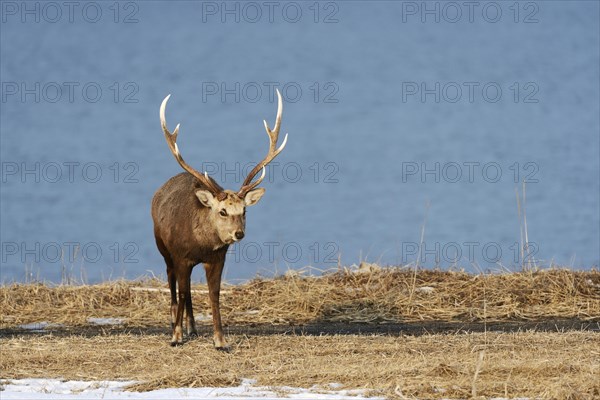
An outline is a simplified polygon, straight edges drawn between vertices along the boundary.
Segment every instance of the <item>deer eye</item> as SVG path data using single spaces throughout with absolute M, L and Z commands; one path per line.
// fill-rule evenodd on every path
M 228 215 L 226 210 L 224 209 L 222 209 L 219 213 L 221 216 L 226 217 Z

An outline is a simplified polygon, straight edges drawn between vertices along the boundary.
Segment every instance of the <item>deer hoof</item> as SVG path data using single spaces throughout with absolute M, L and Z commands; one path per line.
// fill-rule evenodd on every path
M 179 346 L 183 345 L 183 342 L 172 341 L 171 343 L 170 341 L 170 346 L 173 347 Z
M 214 348 L 218 351 L 229 353 L 231 352 L 231 347 L 228 345 L 224 345 L 226 346 L 219 346 Z

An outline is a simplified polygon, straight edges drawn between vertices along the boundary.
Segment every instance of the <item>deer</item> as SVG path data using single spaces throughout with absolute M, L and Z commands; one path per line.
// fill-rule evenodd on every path
M 167 276 L 171 299 L 170 313 L 172 333 L 171 346 L 183 345 L 183 320 L 185 307 L 187 336 L 191 339 L 198 336 L 193 312 L 191 292 L 191 274 L 194 267 L 200 263 L 204 266 L 208 288 L 208 295 L 212 312 L 213 334 L 213 344 L 216 349 L 226 351 L 230 349 L 224 337 L 219 302 L 222 274 L 228 249 L 230 245 L 243 239 L 245 235 L 246 208 L 256 204 L 265 193 L 265 189 L 256 187 L 265 179 L 266 166 L 281 153 L 287 142 L 287 133 L 281 145 L 277 147 L 282 116 L 282 97 L 277 89 L 278 107 L 274 128 L 271 130 L 265 119 L 263 122 L 270 141 L 267 155 L 248 174 L 237 192 L 224 189 L 206 172 L 200 173 L 185 162 L 176 143 L 180 125 L 179 123 L 171 134 L 165 118 L 165 110 L 170 94 L 165 97 L 160 107 L 160 118 L 161 126 L 169 148 L 174 157 L 185 172 L 172 177 L 157 190 L 153 197 L 151 207 L 156 245 L 166 264 Z M 254 180 L 260 170 L 262 174 Z

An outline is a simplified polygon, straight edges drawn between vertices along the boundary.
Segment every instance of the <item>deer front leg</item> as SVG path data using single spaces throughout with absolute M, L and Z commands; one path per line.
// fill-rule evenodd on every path
M 204 265 L 206 273 L 209 293 L 209 297 L 211 305 L 214 333 L 213 339 L 216 350 L 228 350 L 229 348 L 224 338 L 221 319 L 219 299 L 220 293 L 221 277 L 224 264 L 224 259 L 222 262 L 212 263 L 205 263 Z

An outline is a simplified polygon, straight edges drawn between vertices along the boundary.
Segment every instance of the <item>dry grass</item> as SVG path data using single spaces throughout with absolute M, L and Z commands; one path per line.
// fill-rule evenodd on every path
M 140 391 L 169 387 L 237 386 L 242 378 L 256 378 L 258 385 L 276 386 L 311 387 L 316 384 L 326 389 L 330 383 L 341 383 L 345 389 L 367 389 L 369 394 L 393 397 L 444 398 L 469 398 L 473 394 L 486 397 L 515 397 L 573 399 L 591 399 L 600 397 L 600 357 L 597 333 L 585 332 L 544 333 L 522 332 L 518 333 L 490 333 L 411 336 L 400 337 L 376 336 L 282 336 L 229 337 L 234 344 L 232 353 L 216 352 L 206 338 L 192 341 L 181 347 L 170 348 L 164 335 L 134 336 L 130 335 L 62 338 L 50 336 L 3 339 L 0 363 L 0 376 L 9 379 L 43 377 L 84 380 L 121 379 L 141 381 L 129 389 Z
M 356 322 L 462 321 L 537 320 L 547 318 L 576 318 L 586 321 L 600 321 L 600 272 L 594 270 L 585 272 L 558 269 L 530 272 L 474 275 L 461 272 L 419 271 L 415 277 L 411 270 L 396 268 L 387 268 L 360 274 L 344 270 L 319 277 L 304 277 L 293 273 L 274 279 L 257 279 L 241 285 L 224 286 L 222 293 L 222 313 L 225 324 L 265 323 L 276 324 L 300 324 L 317 321 Z M 41 284 L 18 284 L 0 287 L 0 328 L 14 327 L 23 324 L 44 321 L 72 326 L 85 325 L 90 317 L 104 317 L 123 318 L 131 326 L 161 326 L 167 324 L 170 298 L 164 282 L 149 280 L 140 282 L 120 281 L 96 285 L 72 286 L 52 286 Z M 200 315 L 209 309 L 205 285 L 195 285 L 193 294 L 196 316 Z
M 229 337 L 232 353 L 214 351 L 208 335 L 177 348 L 169 348 L 167 335 L 99 334 L 90 337 L 23 334 L 1 338 L 0 377 L 7 379 L 39 377 L 86 380 L 109 379 L 138 380 L 131 390 L 148 390 L 168 387 L 237 386 L 242 378 L 258 379 L 257 385 L 308 387 L 340 383 L 347 389 L 367 389 L 372 394 L 400 398 L 427 398 L 514 397 L 571 399 L 600 398 L 600 333 L 587 331 L 546 332 L 523 331 L 514 333 L 493 332 L 404 336 L 333 335 L 329 336 L 235 335 Z M 224 287 L 222 303 L 224 322 L 229 325 L 254 323 L 289 324 L 345 322 L 472 321 L 514 321 L 571 318 L 592 322 L 600 322 L 600 275 L 599 271 L 577 272 L 565 270 L 473 275 L 460 272 L 421 271 L 415 275 L 410 269 L 375 269 L 366 273 L 344 270 L 318 277 L 305 277 L 295 274 L 273 279 L 257 279 L 242 285 Z M 52 286 L 40 284 L 0 286 L 1 328 L 7 330 L 22 324 L 45 321 L 73 326 L 85 326 L 90 317 L 124 318 L 128 326 L 164 327 L 167 332 L 169 295 L 164 281 L 116 282 L 90 286 Z M 194 298 L 197 317 L 209 308 L 205 285 L 194 285 Z

